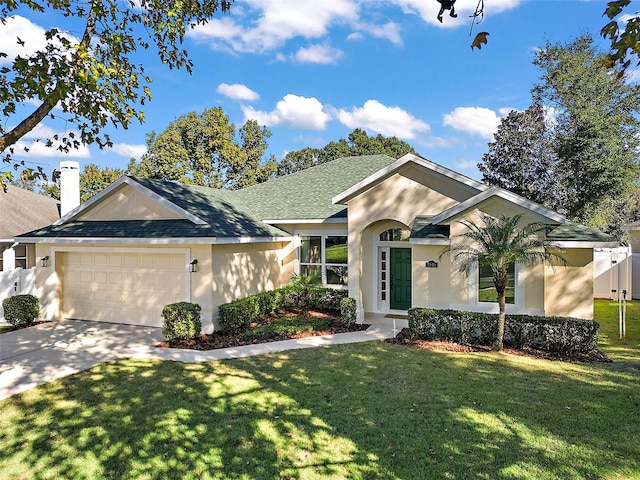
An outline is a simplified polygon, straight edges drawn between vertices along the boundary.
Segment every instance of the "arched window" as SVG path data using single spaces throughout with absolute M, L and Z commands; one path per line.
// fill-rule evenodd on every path
M 409 229 L 401 228 L 392 228 L 386 230 L 380 234 L 379 239 L 381 241 L 408 241 L 411 233 Z

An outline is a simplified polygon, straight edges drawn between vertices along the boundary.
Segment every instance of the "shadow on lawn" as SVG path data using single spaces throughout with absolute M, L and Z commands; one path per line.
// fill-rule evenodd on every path
M 421 351 L 382 343 L 370 343 L 309 350 L 205 364 L 190 364 L 128 360 L 109 363 L 39 389 L 38 393 L 12 397 L 3 403 L 4 419 L 0 421 L 0 476 L 36 478 L 44 477 L 85 478 L 249 478 L 253 479 L 308 478 L 624 478 L 640 476 L 640 447 L 630 439 L 639 437 L 640 379 L 602 366 L 566 365 L 561 367 L 547 362 L 508 361 L 496 354 L 463 355 Z

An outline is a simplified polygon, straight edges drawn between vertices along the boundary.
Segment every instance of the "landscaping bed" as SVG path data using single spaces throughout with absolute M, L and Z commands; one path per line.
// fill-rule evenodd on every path
M 346 327 L 342 324 L 340 314 L 332 314 L 311 310 L 305 314 L 305 312 L 292 310 L 269 315 L 261 315 L 257 321 L 251 323 L 246 331 L 238 332 L 227 332 L 217 331 L 211 334 L 201 334 L 193 339 L 177 339 L 161 342 L 158 347 L 198 350 L 210 350 L 300 338 L 366 330 L 370 326 L 365 324 L 357 324 Z
M 502 352 L 513 355 L 524 356 L 549 360 L 573 362 L 604 363 L 609 363 L 613 361 L 612 359 L 599 350 L 595 349 L 589 352 L 555 352 L 539 350 L 531 348 L 516 349 L 508 348 L 503 348 Z M 398 333 L 395 338 L 384 340 L 388 343 L 411 346 L 423 349 L 431 350 L 461 352 L 467 353 L 472 352 L 486 352 L 491 350 L 491 347 L 482 345 L 461 344 L 453 342 L 412 339 L 408 327 Z

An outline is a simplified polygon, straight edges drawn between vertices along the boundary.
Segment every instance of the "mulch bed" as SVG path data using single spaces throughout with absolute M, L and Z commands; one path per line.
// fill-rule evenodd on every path
M 589 363 L 611 363 L 613 360 L 597 349 L 586 353 L 572 353 L 550 352 L 527 348 L 521 350 L 517 349 L 503 348 L 502 352 L 512 355 L 532 357 L 533 358 L 557 361 Z M 384 340 L 388 343 L 400 345 L 412 346 L 418 348 L 430 350 L 458 352 L 486 352 L 491 351 L 491 347 L 487 346 L 477 345 L 458 344 L 451 342 L 416 340 L 410 338 L 409 329 L 404 328 L 395 338 Z
M 174 340 L 161 342 L 157 347 L 170 348 L 175 348 L 197 350 L 209 350 L 264 343 L 291 339 L 295 339 L 313 336 L 317 336 L 366 330 L 370 326 L 366 324 L 357 324 L 348 328 L 341 326 L 340 315 L 334 315 L 313 311 L 309 311 L 307 316 L 312 317 L 319 317 L 330 318 L 332 321 L 331 325 L 325 330 L 319 331 L 307 331 L 292 335 L 284 335 L 272 338 L 266 339 L 245 340 L 243 333 L 231 333 L 215 332 L 211 334 L 201 334 L 193 340 Z M 249 328 L 252 328 L 269 323 L 275 319 L 284 317 L 303 316 L 303 312 L 284 312 L 271 316 L 263 316 L 256 322 L 251 324 Z

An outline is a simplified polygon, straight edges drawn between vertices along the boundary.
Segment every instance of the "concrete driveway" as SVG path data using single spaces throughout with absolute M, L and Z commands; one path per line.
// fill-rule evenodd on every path
M 381 340 L 394 337 L 399 330 L 407 326 L 407 320 L 386 319 L 383 315 L 369 315 L 365 321 L 372 325 L 365 331 L 310 337 L 206 351 L 160 348 L 154 347 L 164 339 L 161 327 L 147 327 L 89 321 L 71 320 L 44 323 L 25 329 L 0 335 L 0 400 L 43 384 L 118 358 L 141 358 L 188 362 L 202 362 L 244 357 L 290 350 Z
M 24 329 L 0 335 L 0 400 L 40 385 L 89 368 L 104 362 L 125 357 L 139 357 L 150 356 L 156 344 L 163 340 L 161 327 L 147 327 L 76 320 L 64 320 L 57 322 L 48 322 Z

